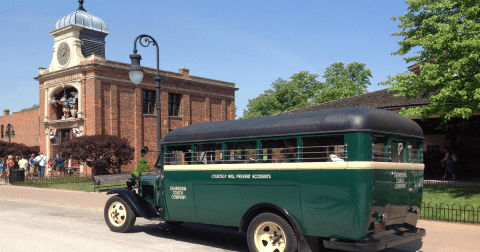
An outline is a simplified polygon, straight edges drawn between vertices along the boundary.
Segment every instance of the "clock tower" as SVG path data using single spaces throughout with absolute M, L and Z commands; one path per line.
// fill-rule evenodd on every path
M 79 6 L 76 11 L 56 21 L 54 30 L 49 33 L 54 37 L 53 58 L 48 70 L 50 72 L 52 72 L 65 69 L 70 67 L 77 66 L 89 56 L 95 54 L 104 58 L 105 58 L 105 38 L 108 34 L 108 28 L 105 22 L 101 19 L 91 14 L 84 9 L 83 5 L 84 1 L 83 0 L 79 0 Z

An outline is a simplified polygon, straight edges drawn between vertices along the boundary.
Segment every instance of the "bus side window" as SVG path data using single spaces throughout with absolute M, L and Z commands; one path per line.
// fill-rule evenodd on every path
M 220 143 L 213 143 L 209 144 L 199 144 L 195 145 L 195 158 L 194 163 L 197 164 L 221 164 L 222 162 L 223 157 L 222 152 L 222 144 Z
M 168 146 L 167 148 L 167 152 L 165 153 L 164 162 L 167 165 L 183 165 L 190 164 L 191 162 L 191 154 L 190 145 L 184 145 L 180 146 Z
M 225 155 L 224 162 L 233 164 L 244 163 L 256 163 L 257 161 L 256 145 L 256 141 L 241 141 L 239 142 L 227 142 L 226 145 Z
M 261 140 L 261 163 L 272 163 L 293 162 L 297 162 L 297 157 L 298 151 L 296 142 L 297 142 L 296 138 L 289 138 L 285 139 Z
M 391 156 L 390 149 L 388 145 L 388 141 L 387 137 L 379 135 L 374 135 L 373 140 L 373 145 L 372 149 L 373 157 L 373 161 L 382 162 L 388 162 L 391 160 Z
M 302 138 L 302 162 L 344 162 L 346 158 L 346 153 L 347 149 L 344 143 L 344 136 L 326 136 L 324 137 L 306 137 Z
M 408 147 L 409 152 L 409 162 L 412 163 L 423 163 L 423 152 L 420 141 L 410 141 L 410 143 Z
M 391 150 L 392 154 L 392 162 L 397 163 L 403 163 L 407 162 L 405 153 L 406 153 L 405 149 L 406 145 L 406 142 L 394 141 L 393 141 Z

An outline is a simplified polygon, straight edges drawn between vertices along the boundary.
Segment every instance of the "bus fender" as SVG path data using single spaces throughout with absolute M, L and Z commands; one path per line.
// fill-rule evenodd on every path
M 139 216 L 148 219 L 156 219 L 161 218 L 160 213 L 155 207 L 148 202 L 135 192 L 131 190 L 125 189 L 114 189 L 107 192 L 107 194 L 116 194 L 126 201 L 138 217 Z
M 296 236 L 298 243 L 298 252 L 306 252 L 311 251 L 303 234 L 302 228 L 294 216 L 289 212 L 285 209 L 275 204 L 269 203 L 260 203 L 250 208 L 244 215 L 241 220 L 239 228 L 239 232 L 243 232 L 247 230 L 249 223 L 259 214 L 265 212 L 275 212 L 279 214 L 283 217 L 287 219 L 287 221 L 291 224 Z

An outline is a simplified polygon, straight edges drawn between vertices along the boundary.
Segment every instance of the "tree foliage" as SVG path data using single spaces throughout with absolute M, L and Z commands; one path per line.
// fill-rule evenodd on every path
M 20 112 L 33 110 L 38 109 L 39 109 L 39 105 L 38 104 L 34 104 L 31 108 L 21 109 Z
M 147 160 L 143 157 L 141 157 L 138 162 L 137 165 L 137 167 L 135 171 L 131 172 L 132 176 L 139 178 L 142 173 L 150 172 L 149 165 L 148 167 Z
M 409 72 L 405 72 L 389 78 L 380 84 L 394 86 L 389 90 L 397 92 L 396 97 L 403 96 L 410 98 L 420 96 L 424 98 L 431 94 L 430 102 L 427 106 L 406 109 L 401 113 L 407 116 L 420 116 L 421 120 L 433 116 L 439 116 L 444 123 L 455 117 L 468 118 L 475 112 L 480 112 L 480 74 L 478 68 L 480 64 L 480 6 L 477 0 L 408 0 L 408 10 L 404 15 L 397 17 L 400 21 L 399 28 L 402 30 L 391 35 L 400 36 L 404 39 L 398 42 L 400 48 L 392 54 L 404 56 L 406 62 L 420 67 L 421 72 L 417 74 Z M 391 18 L 396 21 L 396 16 Z
M 39 146 L 27 146 L 23 144 L 15 143 L 10 143 L 2 141 L 0 141 L 0 156 L 1 158 L 5 158 L 9 155 L 16 156 L 20 156 L 28 159 L 28 158 L 31 154 L 35 154 L 36 155 L 39 151 L 40 150 Z
M 366 69 L 364 64 L 356 62 L 349 63 L 346 67 L 343 62 L 337 62 L 330 65 L 325 71 L 323 77 L 327 80 L 320 93 L 315 97 L 314 102 L 316 104 L 344 98 L 356 95 L 367 93 L 367 86 L 371 84 L 369 78 L 373 77 L 370 69 Z
M 134 157 L 135 148 L 130 146 L 127 139 L 116 136 L 108 135 L 95 135 L 91 136 L 84 136 L 76 138 L 63 142 L 59 146 L 59 152 L 66 158 L 76 159 L 83 163 L 84 163 L 93 168 L 92 173 L 97 174 L 108 174 L 123 165 L 129 164 Z
M 301 71 L 292 75 L 288 81 L 280 78 L 272 83 L 272 88 L 265 91 L 256 98 L 250 99 L 242 118 L 247 118 L 267 116 L 299 108 L 318 104 L 367 92 L 366 87 L 370 84 L 369 77 L 373 77 L 370 70 L 365 68 L 365 64 L 354 62 L 350 63 L 346 66 L 341 61 L 330 65 L 325 71 L 323 77 L 326 78 L 326 82 L 321 82 L 317 80 L 319 75 L 305 71 Z
M 317 81 L 318 74 L 312 74 L 307 71 L 303 71 L 294 74 L 290 77 L 290 81 L 284 80 L 280 78 L 272 83 L 272 89 L 267 89 L 264 93 L 253 99 L 249 99 L 249 103 L 247 105 L 247 110 L 244 110 L 243 117 L 241 118 L 248 118 L 265 116 L 277 114 L 286 111 L 307 106 L 310 105 L 315 93 L 319 90 L 321 90 L 321 82 Z

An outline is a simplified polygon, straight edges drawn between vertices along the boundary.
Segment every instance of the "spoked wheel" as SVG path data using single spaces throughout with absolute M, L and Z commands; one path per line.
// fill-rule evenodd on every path
M 136 218 L 135 214 L 129 205 L 125 201 L 125 200 L 118 196 L 112 196 L 107 202 L 105 206 L 104 212 L 104 216 L 105 220 L 111 231 L 118 232 L 127 232 L 132 229 L 135 222 Z
M 293 252 L 297 250 L 297 240 L 294 232 L 289 223 L 281 217 L 272 213 L 263 213 L 253 219 L 248 228 L 247 235 L 247 239 L 250 251 L 265 252 Z

